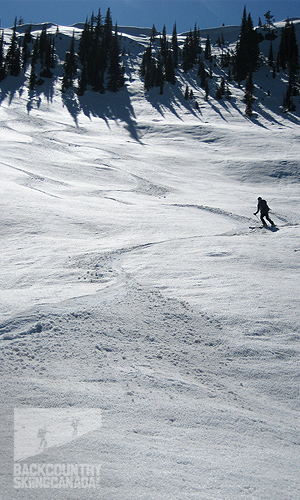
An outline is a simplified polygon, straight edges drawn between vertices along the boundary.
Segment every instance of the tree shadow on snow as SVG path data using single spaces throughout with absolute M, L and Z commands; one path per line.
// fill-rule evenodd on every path
M 183 121 L 182 110 L 180 114 L 178 112 L 183 105 L 187 112 L 193 114 L 195 118 L 201 120 L 201 114 L 200 107 L 197 111 L 193 106 L 193 100 L 185 99 L 180 88 L 176 85 L 167 84 L 165 85 L 163 94 L 159 93 L 159 87 L 154 87 L 148 91 L 145 92 L 145 97 L 149 104 L 164 118 L 167 110 L 174 114 L 179 120 Z
M 54 86 L 55 80 L 51 79 L 47 79 L 42 85 L 38 86 L 33 90 L 28 90 L 28 95 L 27 110 L 30 115 L 31 110 L 35 108 L 39 108 L 42 101 L 42 96 L 44 95 L 48 102 L 52 103 L 54 94 Z
M 53 102 L 54 92 L 55 83 L 57 79 L 55 78 L 45 78 L 43 85 L 40 86 L 36 88 L 36 94 L 39 96 L 43 94 L 46 98 L 49 104 Z
M 117 123 L 121 122 L 128 131 L 131 137 L 137 142 L 141 142 L 140 138 L 138 134 L 137 125 L 135 114 L 131 103 L 129 94 L 125 86 L 119 92 L 115 93 L 107 92 L 103 94 L 91 91 L 87 91 L 83 96 L 78 96 L 71 88 L 62 95 L 62 100 L 64 104 L 73 118 L 77 127 L 78 123 L 78 116 L 82 111 L 91 120 L 93 116 L 102 119 L 107 125 L 109 128 L 109 119 Z
M 17 93 L 18 93 L 21 98 L 21 96 L 23 92 L 25 79 L 24 75 L 20 75 L 19 77 L 7 77 L 3 80 L 0 83 L 0 107 L 4 100 L 8 99 L 8 102 L 10 106 L 12 102 Z

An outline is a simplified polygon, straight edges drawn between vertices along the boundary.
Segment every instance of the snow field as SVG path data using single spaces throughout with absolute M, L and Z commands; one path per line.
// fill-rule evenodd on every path
M 297 114 L 286 117 L 264 105 L 252 122 L 245 118 L 238 88 L 231 102 L 201 101 L 199 114 L 173 90 L 167 90 L 159 102 L 153 92 L 145 97 L 138 76 L 139 46 L 147 42 L 132 32 L 131 80 L 117 96 L 95 96 L 89 92 L 80 100 L 71 91 L 62 97 L 58 83 L 34 96 L 2 89 L 0 110 L 1 130 L 1 239 L 2 247 L 0 351 L 2 440 L 4 461 L 1 490 L 4 499 L 80 500 L 113 499 L 293 500 L 299 498 L 299 368 L 299 119 Z M 103 427 L 67 444 L 47 449 L 31 460 L 48 463 L 102 463 L 100 490 L 13 489 L 13 409 L 18 408 L 101 408 L 103 415 Z M 278 227 L 278 232 L 248 228 L 261 225 L 253 215 L 258 195 L 266 198 L 272 209 L 271 215 Z M 64 28 L 65 37 L 72 33 L 71 28 Z

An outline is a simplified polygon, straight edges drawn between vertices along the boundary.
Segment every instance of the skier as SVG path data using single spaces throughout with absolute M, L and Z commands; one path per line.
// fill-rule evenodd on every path
M 267 202 L 260 197 L 258 197 L 258 201 L 257 210 L 254 214 L 255 216 L 260 210 L 260 218 L 262 222 L 263 226 L 267 226 L 266 221 L 265 223 L 264 217 L 269 221 L 272 227 L 276 226 L 275 225 L 273 221 L 269 218 L 269 210 L 270 210 L 267 204 Z

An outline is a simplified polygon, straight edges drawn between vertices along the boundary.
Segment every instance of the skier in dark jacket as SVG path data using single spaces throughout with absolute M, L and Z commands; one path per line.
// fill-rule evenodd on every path
M 269 221 L 272 227 L 276 226 L 275 225 L 273 221 L 269 218 L 269 210 L 270 210 L 267 204 L 267 202 L 260 197 L 258 197 L 258 201 L 257 210 L 254 214 L 255 216 L 260 210 L 260 218 L 262 222 L 262 223 L 265 227 L 267 225 L 264 219 L 265 218 Z

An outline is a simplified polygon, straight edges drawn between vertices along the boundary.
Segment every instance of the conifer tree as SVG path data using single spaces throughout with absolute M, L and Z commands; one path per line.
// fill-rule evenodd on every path
M 155 25 L 153 24 L 151 31 L 150 41 L 153 42 L 154 42 L 157 35 L 157 31 Z
M 100 8 L 98 9 L 98 13 L 96 17 L 95 37 L 95 39 L 98 41 L 102 35 L 103 28 L 102 23 L 102 18 Z
M 196 61 L 198 56 L 201 52 L 200 35 L 200 31 L 196 24 L 195 24 L 194 28 L 193 37 L 192 47 L 193 57 L 193 65 Z
M 49 34 L 48 34 L 45 39 L 44 46 L 45 44 L 43 60 L 43 65 L 41 73 L 41 76 L 48 78 L 51 78 L 53 75 L 51 69 L 55 68 L 55 37 Z
M 103 29 L 103 40 L 104 50 L 107 55 L 110 49 L 112 38 L 112 32 L 113 28 L 111 15 L 110 8 L 108 8 L 107 11 L 105 18 Z
M 176 69 L 178 65 L 178 43 L 177 34 L 176 23 L 175 23 L 173 28 L 172 39 L 172 43 L 173 61 L 173 67 Z
M 273 67 L 274 62 L 273 47 L 272 40 L 270 43 L 270 46 L 268 58 L 268 63 L 270 67 Z
M 115 27 L 115 32 L 111 43 L 110 56 L 109 54 L 110 59 L 108 71 L 108 90 L 113 92 L 117 92 L 124 84 L 124 76 L 122 67 L 120 61 L 120 48 L 118 39 L 117 28 L 117 24 Z
M 241 27 L 241 31 L 238 42 L 236 47 L 235 68 L 235 76 L 237 81 L 240 82 L 245 79 L 248 73 L 254 71 L 257 60 L 258 60 L 259 52 L 258 38 L 256 30 L 254 30 L 253 26 L 253 22 L 250 13 L 247 17 L 246 6 L 244 8 Z
M 279 58 L 279 65 L 282 69 L 286 69 L 286 65 L 292 66 L 296 71 L 298 68 L 298 48 L 295 30 L 293 23 L 288 20 L 284 28 L 282 28 L 280 45 L 278 54 Z
M 87 18 L 83 29 L 81 35 L 78 46 L 78 53 L 79 59 L 82 64 L 86 61 L 87 61 L 89 51 L 92 41 L 92 31 L 91 26 Z
M 163 66 L 163 62 L 161 57 L 159 57 L 159 58 L 156 65 L 155 78 L 155 86 L 159 87 L 160 89 L 160 95 L 164 94 L 163 93 L 164 82 L 165 78 L 164 77 Z
M 165 66 L 166 60 L 168 47 L 166 35 L 166 29 L 165 25 L 164 25 L 161 37 L 160 38 L 160 49 L 162 60 L 162 62 Z
M 83 65 L 83 66 L 79 79 L 78 83 L 78 87 L 77 94 L 80 96 L 84 95 L 84 94 L 87 89 L 87 65 L 85 61 Z
M 31 64 L 31 71 L 29 81 L 29 89 L 32 90 L 30 91 L 35 90 L 37 82 L 37 77 L 35 69 L 35 65 L 33 64 Z
M 75 36 L 73 31 L 73 34 L 70 45 L 70 48 L 68 52 L 66 52 L 65 61 L 63 65 L 64 73 L 62 83 L 62 92 L 65 92 L 68 88 L 72 87 L 74 78 L 75 78 L 77 70 L 77 64 L 75 58 Z
M 6 66 L 11 76 L 18 76 L 20 73 L 21 68 L 20 55 L 20 49 L 17 36 L 16 33 L 16 25 L 17 21 L 15 17 L 15 21 L 12 35 L 9 47 L 6 56 Z
M 184 42 L 182 50 L 182 66 L 185 73 L 191 68 L 190 56 L 189 43 L 189 37 L 187 36 Z
M 287 66 L 289 73 L 289 77 L 288 88 L 286 96 L 286 100 L 289 101 L 289 97 L 297 95 L 298 92 L 297 75 L 299 69 L 298 58 L 298 48 L 296 35 L 294 25 L 288 20 L 284 28 L 282 28 L 281 39 L 278 54 L 278 66 L 285 70 Z
M 30 57 L 30 52 L 29 43 L 30 43 L 32 39 L 31 30 L 31 25 L 29 25 L 25 32 L 23 41 L 22 50 L 22 67 L 25 69 L 27 65 L 28 61 Z
M 274 20 L 275 22 L 274 15 L 272 15 L 270 10 L 269 10 L 264 14 L 266 25 L 267 29 L 268 27 L 269 32 L 271 31 L 271 27 L 275 25 L 273 25 Z
M 206 60 L 210 60 L 211 58 L 211 44 L 209 35 L 207 35 L 205 50 L 205 58 Z
M 169 50 L 168 50 L 166 59 L 165 70 L 165 75 L 166 81 L 172 84 L 175 84 L 175 77 L 174 60 L 172 56 L 172 52 Z
M 184 72 L 186 72 L 191 69 L 192 69 L 194 63 L 193 42 L 193 36 L 191 30 L 185 39 L 182 51 L 182 65 Z
M 0 41 L 0 81 L 2 81 L 6 76 L 5 62 L 4 53 L 4 33 L 2 29 L 2 31 Z
M 200 77 L 200 85 L 204 90 L 205 88 L 205 87 L 207 75 L 205 68 L 204 62 L 203 60 L 199 60 L 199 65 L 198 74 Z
M 156 76 L 157 71 L 156 64 L 154 57 L 152 55 L 152 48 L 151 41 L 149 46 L 145 51 L 143 55 L 142 60 L 140 71 L 141 76 L 144 77 L 144 86 L 146 91 L 149 91 L 155 84 L 157 79 Z
M 47 24 L 44 24 L 39 38 L 39 57 L 41 62 L 41 66 L 45 65 L 44 64 L 44 59 L 46 50 L 47 42 Z
M 38 59 L 39 55 L 39 37 L 36 37 L 34 42 L 31 57 L 31 64 L 33 64 L 35 65 Z

